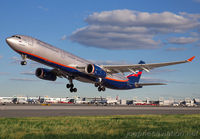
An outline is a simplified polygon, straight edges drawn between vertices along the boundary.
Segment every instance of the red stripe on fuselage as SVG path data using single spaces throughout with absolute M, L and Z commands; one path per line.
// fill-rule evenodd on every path
M 17 49 L 18 52 L 28 54 L 33 56 L 44 60 L 58 65 L 69 68 L 77 70 L 76 68 L 69 66 L 67 66 L 63 64 L 55 62 L 56 61 L 49 60 L 45 58 L 41 57 L 37 55 L 26 52 L 18 50 Z
M 51 60 L 49 60 L 40 56 L 30 53 L 18 50 L 16 50 L 20 53 L 28 54 L 33 56 L 44 60 L 58 65 L 69 68 L 77 70 L 76 68 L 69 66 L 64 65 Z M 120 80 L 107 77 L 104 78 L 110 80 L 111 80 L 119 82 L 127 82 L 128 80 L 129 79 L 125 80 Z

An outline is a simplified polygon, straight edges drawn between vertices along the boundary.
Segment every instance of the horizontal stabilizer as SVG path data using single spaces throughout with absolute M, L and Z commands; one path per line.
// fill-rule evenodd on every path
M 137 83 L 134 85 L 139 86 L 145 86 L 158 85 L 168 85 L 165 83 Z

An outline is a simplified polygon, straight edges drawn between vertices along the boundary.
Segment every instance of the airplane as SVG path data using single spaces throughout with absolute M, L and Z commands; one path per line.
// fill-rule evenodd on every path
M 170 62 L 164 63 L 159 63 L 147 64 L 143 61 L 141 61 L 137 64 L 131 65 L 98 65 L 96 64 L 76 56 L 70 53 L 55 47 L 51 45 L 29 36 L 21 35 L 14 35 L 5 39 L 7 44 L 22 57 L 21 65 L 27 65 L 27 59 L 29 59 L 51 67 L 53 69 L 39 68 L 36 69 L 35 74 L 40 79 L 52 81 L 56 81 L 57 77 L 69 79 L 69 83 L 65 86 L 72 92 L 77 92 L 77 88 L 74 87 L 73 80 L 78 80 L 82 82 L 90 83 L 94 84 L 94 86 L 98 88 L 98 91 L 105 91 L 106 88 L 121 90 L 127 90 L 137 88 L 142 88 L 143 86 L 158 85 L 167 85 L 164 83 L 139 83 L 140 78 L 143 71 L 147 71 L 148 72 L 152 69 L 160 67 L 178 64 L 191 62 L 195 57 L 195 56 L 183 61 Z M 126 72 L 131 72 L 131 74 L 127 76 L 122 75 Z

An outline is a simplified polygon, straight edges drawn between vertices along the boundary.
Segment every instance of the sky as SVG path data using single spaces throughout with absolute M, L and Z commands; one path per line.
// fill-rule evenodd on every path
M 1 0 L 0 3 L 0 81 L 0 96 L 12 96 L 16 95 L 31 96 L 35 96 L 70 97 L 74 96 L 89 97 L 107 96 L 124 98 L 128 99 L 137 98 L 148 98 L 152 99 L 167 98 L 200 98 L 200 76 L 199 72 L 200 66 L 199 60 L 200 46 L 200 0 L 167 0 L 163 1 L 159 0 L 69 0 L 50 0 L 36 0 L 32 1 L 22 0 L 18 1 L 8 0 L 5 1 Z M 98 92 L 94 85 L 73 81 L 79 92 L 71 94 L 65 86 L 69 81 L 65 79 L 59 79 L 55 82 L 46 81 L 38 79 L 34 74 L 35 70 L 39 67 L 45 67 L 45 66 L 29 60 L 27 66 L 20 66 L 21 57 L 7 46 L 5 39 L 15 34 L 27 35 L 33 37 L 98 64 L 137 64 L 141 59 L 147 63 L 155 63 L 185 60 L 195 55 L 196 57 L 193 62 L 189 63 L 151 70 L 150 73 L 144 72 L 142 76 L 141 82 L 163 82 L 169 84 L 165 86 L 157 86 L 147 87 L 125 91 L 121 91 L 108 89 L 104 92 Z

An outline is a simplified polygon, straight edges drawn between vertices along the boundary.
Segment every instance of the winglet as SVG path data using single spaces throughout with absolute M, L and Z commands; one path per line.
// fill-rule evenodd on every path
M 187 60 L 189 62 L 190 62 L 196 57 L 194 56 L 192 57 Z

